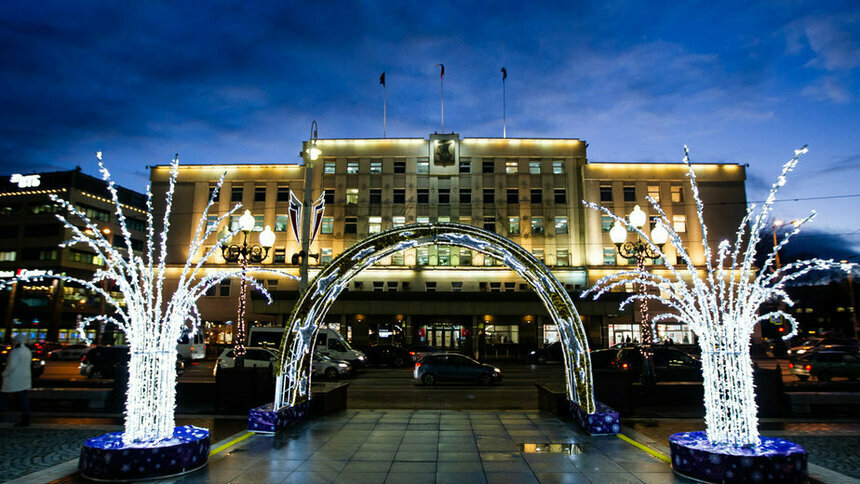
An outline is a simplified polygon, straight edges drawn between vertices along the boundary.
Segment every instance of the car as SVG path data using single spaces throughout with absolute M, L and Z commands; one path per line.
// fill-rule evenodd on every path
M 244 359 L 244 368 L 267 367 L 273 367 L 278 357 L 278 353 L 272 349 L 261 347 L 247 347 Z M 224 350 L 217 359 L 213 372 L 216 376 L 219 369 L 230 368 L 235 367 L 234 349 L 230 348 Z
M 335 360 L 325 355 L 323 355 L 317 352 L 314 352 L 312 363 L 312 376 L 323 376 L 328 379 L 334 380 L 342 376 L 349 376 L 352 371 L 352 367 L 348 362 L 341 360 Z
M 654 373 L 657 381 L 678 381 L 699 382 L 703 380 L 701 361 L 678 349 L 671 347 L 659 345 L 652 345 Z M 629 372 L 633 375 L 641 374 L 644 360 L 642 345 L 630 347 L 624 347 L 619 350 L 614 364 L 617 369 Z
M 853 380 L 860 377 L 860 354 L 856 351 L 851 352 L 843 351 L 819 351 L 808 355 L 798 360 L 789 362 L 789 371 L 802 381 L 806 381 L 812 376 L 823 382 L 829 381 L 835 377 L 845 377 Z
M 93 348 L 93 346 L 83 343 L 77 343 L 64 346 L 64 347 L 54 350 L 49 353 L 49 358 L 53 360 L 79 360 L 85 354 Z
M 33 355 L 42 359 L 46 359 L 49 358 L 49 353 L 52 351 L 63 348 L 65 346 L 60 343 L 43 340 L 39 340 L 26 345 L 30 348 Z
M 432 385 L 438 382 L 468 381 L 477 382 L 484 385 L 489 385 L 502 381 L 502 374 L 500 369 L 489 365 L 483 364 L 473 359 L 457 353 L 434 353 L 425 356 L 415 364 L 413 375 L 415 379 L 420 381 L 425 385 Z
M 618 362 L 617 357 L 619 352 L 619 348 L 610 348 L 608 349 L 604 349 L 594 350 L 590 352 L 590 358 L 592 369 L 618 369 Z
M 79 366 L 79 374 L 88 378 L 95 379 L 115 379 L 127 370 L 130 359 L 130 351 L 129 346 L 96 346 L 89 350 L 81 359 Z M 176 366 L 177 375 L 181 375 L 184 371 L 184 362 L 177 353 Z
M 32 355 L 31 362 L 31 378 L 36 379 L 44 373 L 45 369 L 45 360 L 39 357 L 33 352 L 31 350 Z M 9 354 L 14 347 L 13 345 L 4 345 L 0 347 L 0 372 L 5 371 L 6 362 Z M 1 377 L 0 381 L 2 381 Z
M 406 350 L 413 362 L 418 362 L 425 356 L 432 353 L 438 351 L 430 345 L 422 344 L 415 344 L 406 348 Z
M 540 349 L 531 351 L 528 358 L 531 363 L 543 364 L 556 363 L 563 363 L 563 358 L 562 354 L 563 348 L 562 343 L 558 341 L 547 345 Z
M 412 358 L 408 351 L 401 347 L 388 344 L 382 344 L 369 347 L 366 352 L 369 364 L 380 365 L 386 365 L 394 367 L 400 367 L 404 366 L 410 362 Z
M 856 339 L 842 338 L 814 338 L 808 340 L 797 346 L 793 347 L 788 350 L 788 359 L 796 359 L 810 352 L 816 351 L 816 348 L 822 347 L 845 346 L 852 347 L 856 349 L 858 348 L 860 344 Z

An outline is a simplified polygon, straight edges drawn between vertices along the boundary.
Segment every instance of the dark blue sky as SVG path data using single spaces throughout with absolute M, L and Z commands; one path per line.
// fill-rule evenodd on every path
M 500 67 L 507 67 L 508 136 L 515 137 L 576 137 L 588 141 L 591 161 L 679 161 L 684 143 L 691 147 L 693 160 L 749 163 L 748 198 L 759 201 L 795 148 L 807 143 L 811 149 L 782 193 L 780 199 L 859 194 L 860 185 L 860 5 L 856 1 L 700 2 L 471 2 L 137 2 L 139 7 L 125 7 L 122 2 L 54 2 L 6 1 L 0 12 L 0 159 L 4 173 L 65 169 L 77 165 L 96 175 L 93 151 L 100 149 L 119 183 L 142 191 L 148 178 L 145 165 L 166 163 L 175 151 L 185 163 L 296 162 L 301 140 L 309 136 L 311 120 L 319 121 L 321 137 L 377 137 L 382 135 L 382 90 L 377 77 L 386 71 L 389 137 L 421 137 L 439 129 L 439 63 L 445 63 L 445 128 L 467 136 L 502 136 Z M 816 228 L 844 235 L 860 248 L 860 197 L 777 203 L 776 215 L 791 220 L 817 208 Z

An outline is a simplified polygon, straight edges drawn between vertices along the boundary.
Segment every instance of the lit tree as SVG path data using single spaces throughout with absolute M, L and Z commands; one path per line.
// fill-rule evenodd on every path
M 87 324 L 99 320 L 103 323 L 112 323 L 124 332 L 130 349 L 129 374 L 123 443 L 132 446 L 149 446 L 172 437 L 175 425 L 174 419 L 176 376 L 177 341 L 188 326 L 196 330 L 200 322 L 197 300 L 209 289 L 224 279 L 237 276 L 236 272 L 203 270 L 203 266 L 220 247 L 220 242 L 229 240 L 236 232 L 231 232 L 207 249 L 203 244 L 241 204 L 219 217 L 215 224 L 206 224 L 207 216 L 223 180 L 222 175 L 197 224 L 187 260 L 179 274 L 176 288 L 165 289 L 167 241 L 170 224 L 170 216 L 178 169 L 178 155 L 172 162 L 161 231 L 156 235 L 153 213 L 151 188 L 147 185 L 147 228 L 143 257 L 134 253 L 130 234 L 115 185 L 98 152 L 99 166 L 111 196 L 123 240 L 121 247 L 115 247 L 91 220 L 72 203 L 54 195 L 50 198 L 67 211 L 68 217 L 62 212 L 55 215 L 73 235 L 61 247 L 85 244 L 105 261 L 105 268 L 97 270 L 91 280 L 53 274 L 21 277 L 11 282 L 51 278 L 81 285 L 102 297 L 115 309 L 114 315 L 98 315 L 82 320 L 78 328 L 82 335 Z M 103 287 L 103 281 L 111 281 L 122 296 L 119 300 Z M 271 300 L 269 294 L 252 277 L 245 275 L 244 279 Z M 195 262 L 194 257 L 202 248 L 204 254 Z M 252 268 L 251 272 L 278 272 Z
M 760 268 L 753 267 L 757 245 L 779 189 L 785 184 L 787 174 L 794 169 L 800 156 L 808 151 L 806 146 L 795 151 L 795 156 L 783 166 L 782 172 L 758 211 L 751 205 L 741 223 L 734 243 L 724 240 L 718 246 L 715 261 L 710 247 L 694 170 L 689 161 L 689 153 L 686 146 L 684 158 L 702 232 L 704 268 L 696 268 L 679 236 L 659 204 L 651 198 L 647 199 L 661 219 L 657 222 L 669 231 L 669 241 L 685 269 L 679 269 L 668 260 L 660 247 L 652 242 L 648 235 L 605 208 L 593 203 L 583 202 L 588 207 L 603 212 L 637 233 L 665 262 L 669 275 L 665 276 L 640 270 L 624 271 L 605 276 L 582 295 L 593 294 L 595 299 L 607 292 L 631 282 L 643 284 L 653 292 L 632 295 L 622 302 L 621 307 L 635 300 L 655 300 L 667 306 L 673 311 L 657 315 L 652 320 L 652 324 L 662 320 L 678 320 L 686 323 L 696 335 L 701 348 L 705 395 L 707 440 L 716 445 L 754 446 L 760 442 L 753 379 L 753 369 L 749 349 L 755 324 L 779 316 L 790 323 L 792 329 L 783 339 L 796 335 L 797 323 L 792 315 L 779 309 L 763 314 L 758 311 L 764 302 L 777 301 L 789 307 L 794 304 L 784 289 L 786 284 L 813 270 L 824 270 L 836 267 L 849 270 L 850 265 L 830 260 L 814 259 L 798 261 L 776 268 L 774 262 L 777 253 L 802 226 L 814 217 L 814 213 L 794 225 L 774 247 Z

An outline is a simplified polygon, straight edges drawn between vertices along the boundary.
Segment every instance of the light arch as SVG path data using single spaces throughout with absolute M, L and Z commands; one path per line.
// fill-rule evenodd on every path
M 396 252 L 425 245 L 451 245 L 472 249 L 501 261 L 525 280 L 538 295 L 558 328 L 563 348 L 567 396 L 590 413 L 594 412 L 591 364 L 585 331 L 578 314 L 566 290 L 546 266 L 529 252 L 511 240 L 494 233 L 473 226 L 451 223 L 407 225 L 376 234 L 362 240 L 345 251 L 319 273 L 301 296 L 290 317 L 280 348 L 277 372 L 275 407 L 293 406 L 307 399 L 311 380 L 311 354 L 320 325 L 336 298 L 359 273 L 379 260 Z

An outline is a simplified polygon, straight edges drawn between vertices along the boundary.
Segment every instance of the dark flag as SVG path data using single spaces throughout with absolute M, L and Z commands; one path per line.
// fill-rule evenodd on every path
M 380 77 L 379 80 L 380 84 L 384 86 L 386 85 L 385 78 L 385 72 L 383 72 Z
M 506 68 L 502 67 L 501 69 L 502 75 L 503 73 L 503 78 L 501 79 L 505 80 L 507 76 L 507 73 Z
M 444 64 L 439 64 L 437 65 L 441 67 L 440 78 L 443 78 L 444 76 L 445 71 Z

